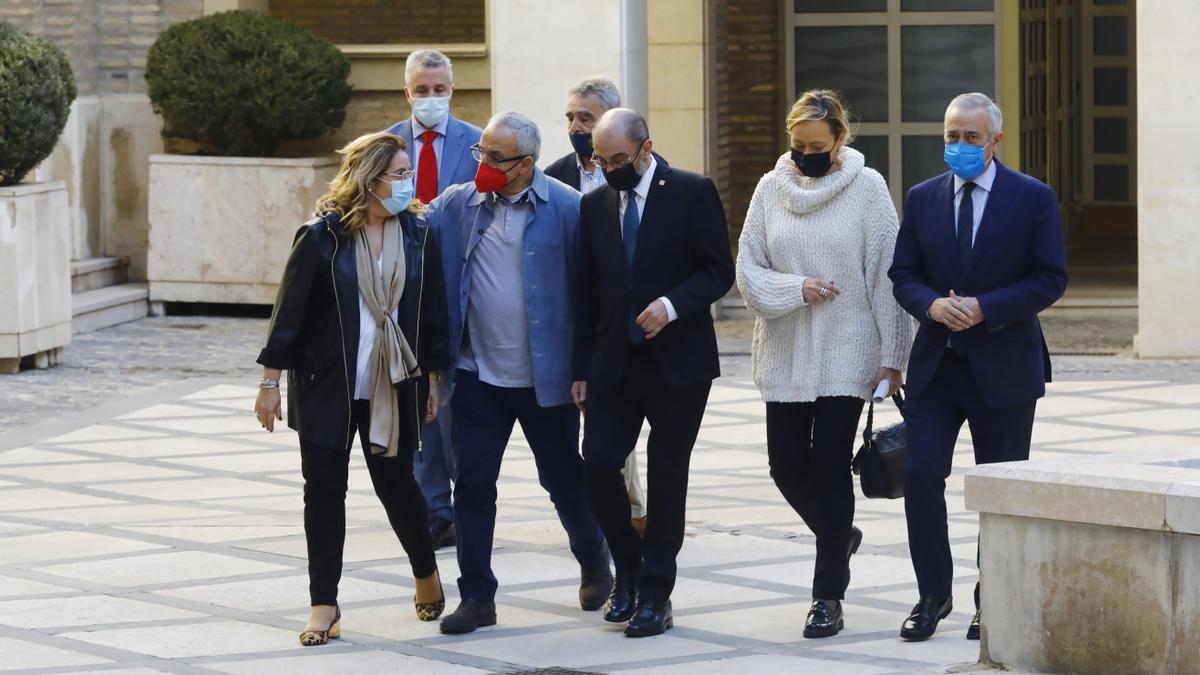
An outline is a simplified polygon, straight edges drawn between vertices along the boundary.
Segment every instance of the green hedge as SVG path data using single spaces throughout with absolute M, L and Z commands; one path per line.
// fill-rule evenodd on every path
M 313 138 L 342 126 L 351 92 L 347 79 L 351 63 L 332 42 L 298 26 L 251 11 L 229 11 L 175 24 L 163 31 L 148 52 L 145 76 L 153 108 L 164 119 L 164 135 L 196 140 L 217 154 L 231 156 L 272 156 L 283 142 Z
M 0 186 L 14 185 L 51 153 L 66 123 L 72 103 L 76 96 L 76 85 L 71 67 L 63 52 L 42 38 L 17 29 L 9 23 L 0 22 Z

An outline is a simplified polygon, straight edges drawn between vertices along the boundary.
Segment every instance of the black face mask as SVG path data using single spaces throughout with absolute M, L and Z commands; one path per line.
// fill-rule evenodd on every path
M 636 169 L 637 160 L 640 155 L 640 150 L 630 162 L 619 168 L 614 170 L 605 170 L 604 174 L 606 181 L 610 186 L 619 191 L 626 191 L 634 189 L 640 181 L 642 176 Z
M 820 177 L 825 175 L 832 166 L 832 151 L 821 153 L 809 153 L 805 154 L 793 149 L 791 152 L 791 158 L 803 175 L 810 177 Z
M 592 135 L 589 131 L 588 133 L 575 133 L 569 134 L 571 144 L 577 156 L 583 161 L 590 159 L 594 152 L 592 144 Z

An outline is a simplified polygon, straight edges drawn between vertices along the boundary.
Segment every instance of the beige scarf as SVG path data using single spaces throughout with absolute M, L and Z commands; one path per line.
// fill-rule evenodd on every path
M 403 293 L 406 276 L 406 267 L 402 244 L 402 232 L 398 219 L 394 217 L 385 222 L 382 257 L 382 275 L 375 274 L 376 268 L 365 229 L 360 229 L 355 248 L 358 288 L 376 326 L 376 331 L 370 354 L 369 369 L 372 380 L 370 426 L 368 437 L 371 453 L 394 457 L 398 456 L 400 427 L 399 409 L 395 384 L 420 375 L 417 360 L 402 332 L 390 314 L 397 309 Z

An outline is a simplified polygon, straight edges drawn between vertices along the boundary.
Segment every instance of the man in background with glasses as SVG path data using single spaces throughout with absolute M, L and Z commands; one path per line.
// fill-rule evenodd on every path
M 666 166 L 654 157 L 646 120 L 633 110 L 616 108 L 605 113 L 593 129 L 594 161 L 603 170 L 607 186 L 583 195 L 580 210 L 580 242 L 573 394 L 576 404 L 586 410 L 583 450 L 592 502 L 616 564 L 616 580 L 604 620 L 626 624 L 627 637 L 657 636 L 674 625 L 670 600 L 676 577 L 676 558 L 683 542 L 689 462 L 713 380 L 719 375 L 717 342 L 709 307 L 727 293 L 735 278 L 722 201 L 712 179 Z M 651 424 L 647 448 L 649 519 L 643 539 L 633 529 L 621 469 L 636 443 L 644 420 Z
M 571 363 L 574 340 L 575 265 L 580 199 L 577 191 L 545 175 L 535 166 L 540 152 L 540 132 L 533 122 L 521 114 L 511 112 L 495 115 L 472 150 L 478 166 L 473 183 L 451 187 L 429 205 L 426 218 L 441 242 L 448 303 L 451 360 L 455 363 L 452 432 L 460 455 L 453 499 L 457 516 L 460 606 L 440 623 L 443 633 L 465 633 L 497 623 L 494 599 L 499 584 L 491 569 L 498 478 L 504 452 L 517 421 L 532 452 L 541 485 L 548 491 L 581 569 L 579 601 L 584 611 L 600 609 L 613 586 L 607 548 L 589 503 L 579 447 L 579 416 L 571 397 Z

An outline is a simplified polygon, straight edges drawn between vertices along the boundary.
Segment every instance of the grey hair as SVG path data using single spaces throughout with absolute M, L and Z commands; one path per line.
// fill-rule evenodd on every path
M 540 156 L 541 140 L 540 131 L 533 121 L 520 113 L 509 111 L 496 114 L 488 122 L 489 127 L 499 125 L 507 128 L 515 133 L 517 144 L 517 152 L 521 155 L 531 156 L 536 163 Z
M 410 53 L 406 60 L 405 71 L 405 82 L 407 86 L 413 72 L 419 67 L 434 68 L 446 68 L 450 81 L 453 82 L 453 70 L 450 58 L 441 52 L 433 49 L 420 49 Z
M 568 91 L 568 95 L 573 96 L 594 96 L 598 98 L 606 111 L 621 106 L 621 101 L 619 91 L 614 83 L 606 78 L 590 78 L 584 80 Z
M 986 109 L 988 114 L 988 126 L 989 134 L 993 136 L 1002 131 L 1003 123 L 1003 115 L 1001 110 L 990 97 L 982 93 L 974 92 L 958 95 L 951 101 L 946 110 L 947 116 L 952 109 L 959 108 L 966 110 L 973 110 Z
M 612 127 L 614 131 L 619 131 L 628 141 L 641 144 L 650 138 L 647 122 L 641 114 L 629 108 L 615 108 L 605 113 L 597 124 L 597 127 L 604 128 Z

